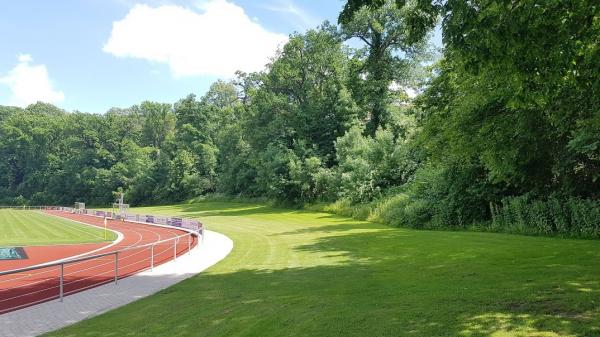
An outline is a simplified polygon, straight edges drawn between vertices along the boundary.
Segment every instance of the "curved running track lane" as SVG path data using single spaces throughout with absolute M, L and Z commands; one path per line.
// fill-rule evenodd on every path
M 94 251 L 91 255 L 101 254 L 126 249 L 118 254 L 118 278 L 120 279 L 150 268 L 152 248 L 140 246 L 183 235 L 188 233 L 175 228 L 167 228 L 108 219 L 108 228 L 123 233 L 123 240 L 114 245 L 104 244 L 94 244 L 24 247 L 29 258 L 24 260 L 0 261 L 0 271 L 9 270 L 58 260 Z M 59 298 L 60 265 L 15 274 L 0 276 L 0 314 L 26 307 L 31 305 Z M 64 269 L 64 294 L 67 295 L 110 282 L 114 282 L 115 272 L 115 254 L 91 260 L 65 264 Z M 197 243 L 197 236 L 188 243 L 188 236 L 180 239 L 174 248 L 174 240 L 154 245 L 153 260 L 155 266 L 169 261 L 187 251 L 189 246 L 194 247 Z M 102 227 L 104 219 L 93 216 L 73 214 L 57 211 L 44 211 L 48 214 Z

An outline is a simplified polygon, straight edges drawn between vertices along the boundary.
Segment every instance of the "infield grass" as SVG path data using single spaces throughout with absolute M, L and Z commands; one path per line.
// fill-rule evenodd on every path
M 234 249 L 227 258 L 199 275 L 142 300 L 51 334 L 55 336 L 494 336 L 600 336 L 600 242 L 486 233 L 421 231 L 393 228 L 323 213 L 269 208 L 263 205 L 219 202 L 198 203 L 139 209 L 144 213 L 188 216 L 202 219 L 210 229 L 226 234 L 234 241 Z
M 64 219 L 45 214 L 40 211 L 2 209 L 0 212 L 0 247 L 63 244 L 85 243 L 104 242 L 104 230 Z M 116 234 L 109 231 L 106 238 L 111 241 L 116 239 Z

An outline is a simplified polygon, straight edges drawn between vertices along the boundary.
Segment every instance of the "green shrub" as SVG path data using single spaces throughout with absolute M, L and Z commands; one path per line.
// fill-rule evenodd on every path
M 431 211 L 431 205 L 426 201 L 422 199 L 416 199 L 411 202 L 407 203 L 405 207 L 401 209 L 398 213 L 399 220 L 398 218 L 399 223 L 412 228 L 436 228 L 437 226 L 430 221 L 433 217 Z
M 333 203 L 327 204 L 312 204 L 306 208 L 380 223 L 392 226 L 428 229 L 462 229 L 479 230 L 532 235 L 558 235 L 566 237 L 591 238 L 600 238 L 600 201 L 575 198 L 568 198 L 564 199 L 553 197 L 544 200 L 523 196 L 504 198 L 498 203 L 489 202 L 491 220 L 474 221 L 468 218 L 460 218 L 466 214 L 452 208 L 449 202 L 441 207 L 433 202 L 423 198 L 413 198 L 410 194 L 399 191 L 394 192 L 368 203 L 354 203 L 349 199 L 340 199 Z
M 344 198 L 330 204 L 315 204 L 305 207 L 309 209 L 328 212 L 361 220 L 366 220 L 386 224 L 391 226 L 420 228 L 424 228 L 426 223 L 431 219 L 430 206 L 426 201 L 419 199 L 415 200 L 411 200 L 407 194 L 401 193 L 394 194 L 377 199 L 369 203 L 353 203 L 350 199 Z
M 543 200 L 531 200 L 526 196 L 504 198 L 500 204 L 489 203 L 492 216 L 492 221 L 489 228 L 496 231 L 502 231 L 516 233 L 550 235 L 557 235 L 586 238 L 600 238 L 600 201 L 587 199 L 573 198 L 562 199 L 553 197 Z
M 368 220 L 383 223 L 390 225 L 397 226 L 402 226 L 401 221 L 403 217 L 401 213 L 404 208 L 409 201 L 407 194 L 399 194 L 395 195 L 390 196 L 392 197 L 383 198 L 377 202 L 372 211 L 369 215 Z
M 20 195 L 12 199 L 12 205 L 17 206 L 23 206 L 28 205 L 28 201 L 24 196 Z
M 366 203 L 383 197 L 389 190 L 402 185 L 412 180 L 415 172 L 419 166 L 423 155 L 420 149 L 408 140 L 400 137 L 395 137 L 391 130 L 379 129 L 373 138 L 369 136 L 363 135 L 363 129 L 359 126 L 354 126 L 343 137 L 339 137 L 335 143 L 338 166 L 331 170 L 336 179 L 332 189 L 337 191 L 338 197 L 351 200 L 355 203 Z
M 371 213 L 371 204 L 353 204 L 351 200 L 346 198 L 343 198 L 338 200 L 333 203 L 323 206 L 320 210 L 336 214 L 350 217 L 361 220 L 367 220 Z

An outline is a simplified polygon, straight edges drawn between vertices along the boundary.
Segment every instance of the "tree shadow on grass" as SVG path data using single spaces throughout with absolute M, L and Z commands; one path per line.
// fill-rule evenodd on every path
M 296 250 L 308 252 L 343 252 L 350 261 L 366 262 L 372 268 L 373 277 L 379 278 L 381 284 L 394 284 L 399 289 L 412 289 L 423 294 L 410 308 L 417 308 L 433 300 L 419 312 L 428 312 L 429 317 L 446 317 L 440 321 L 433 320 L 426 323 L 437 327 L 442 326 L 453 336 L 560 336 L 573 334 L 583 336 L 600 336 L 600 273 L 598 269 L 600 259 L 597 253 L 600 243 L 580 240 L 562 240 L 505 235 L 492 235 L 488 237 L 481 233 L 454 233 L 389 229 L 389 231 L 365 232 L 356 235 L 348 234 L 324 237 L 314 243 L 297 246 Z M 344 231 L 370 228 L 366 222 L 345 225 L 320 227 L 328 232 L 338 229 Z M 398 297 L 400 303 L 405 299 Z
M 134 304 L 108 313 L 101 320 L 92 319 L 52 335 L 71 336 L 309 336 L 568 336 L 593 336 L 598 326 L 598 312 L 593 309 L 569 309 L 569 313 L 551 311 L 534 307 L 514 309 L 504 303 L 487 303 L 489 299 L 481 298 L 477 301 L 415 284 L 380 284 L 380 270 L 369 265 L 311 267 L 269 271 L 243 270 L 229 274 L 210 274 L 198 276 Z M 552 303 L 554 309 L 558 303 Z
M 600 257 L 580 252 L 598 250 L 600 243 L 591 241 L 570 245 L 561 240 L 547 241 L 539 238 L 510 236 L 511 240 L 492 237 L 452 234 L 449 238 L 439 233 L 396 230 L 358 222 L 345 224 L 323 226 L 280 233 L 285 236 L 301 235 L 321 231 L 328 234 L 290 248 L 303 259 L 319 255 L 319 265 L 307 268 L 241 269 L 234 271 L 220 271 L 219 266 L 148 298 L 106 314 L 100 319 L 92 319 L 53 335 L 74 336 L 387 336 L 599 336 L 600 316 Z M 340 255 L 347 257 L 342 264 L 335 257 Z
M 302 228 L 295 230 L 271 234 L 276 236 L 281 235 L 292 235 L 312 233 L 333 233 L 343 235 L 344 232 L 350 232 L 356 234 L 357 231 L 367 232 L 372 231 L 382 233 L 390 233 L 394 235 L 410 235 L 410 231 L 376 225 L 372 223 L 362 222 L 353 222 L 346 220 L 344 223 L 319 226 L 313 226 Z

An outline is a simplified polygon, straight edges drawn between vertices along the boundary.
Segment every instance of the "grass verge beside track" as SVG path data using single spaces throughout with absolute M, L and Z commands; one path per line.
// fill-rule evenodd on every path
M 116 234 L 109 231 L 107 234 L 107 240 L 104 239 L 104 230 L 68 220 L 55 217 L 45 214 L 40 211 L 16 210 L 4 209 L 0 211 L 0 247 L 60 244 L 91 243 L 116 240 Z
M 486 233 L 420 231 L 394 228 L 322 213 L 269 208 L 258 204 L 215 202 L 200 203 L 138 209 L 142 213 L 180 215 L 199 218 L 211 229 L 224 233 L 234 241 L 234 249 L 227 258 L 205 272 L 150 297 L 51 334 L 57 336 L 413 336 L 600 336 L 600 242 Z

